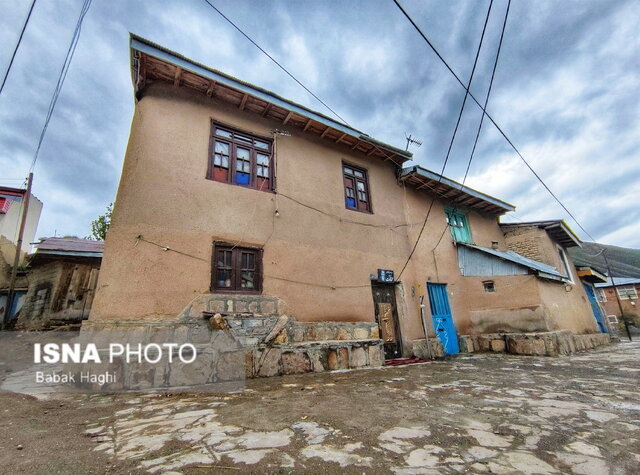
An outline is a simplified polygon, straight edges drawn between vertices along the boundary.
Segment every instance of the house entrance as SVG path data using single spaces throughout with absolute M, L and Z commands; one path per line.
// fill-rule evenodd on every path
M 445 354 L 454 354 L 459 353 L 459 347 L 458 338 L 451 311 L 446 286 L 446 284 L 439 284 L 427 283 L 427 288 L 429 297 L 433 323 L 436 334 L 443 346 Z
M 376 320 L 379 326 L 381 337 L 383 341 L 384 347 L 385 360 L 387 360 L 401 357 L 402 351 L 400 331 L 395 296 L 395 284 L 376 283 L 372 283 L 372 289 L 375 311 Z

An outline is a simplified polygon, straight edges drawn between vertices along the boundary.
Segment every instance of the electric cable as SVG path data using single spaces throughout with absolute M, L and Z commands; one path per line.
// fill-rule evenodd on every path
M 438 180 L 438 184 L 442 180 L 445 169 L 449 159 L 450 154 L 459 126 L 469 94 L 469 88 L 471 85 L 475 72 L 480 53 L 484 39 L 485 34 L 493 3 L 493 0 L 491 0 L 489 5 L 480 39 L 464 97 L 456 123 L 449 145 Z M 435 196 L 433 196 L 430 203 L 428 210 L 417 238 L 407 259 L 398 276 L 398 280 L 401 277 L 416 250 L 422 236 L 435 201 Z
M 401 5 L 398 0 L 393 0 L 396 5 L 412 25 L 454 77 L 458 83 L 462 86 L 471 98 L 483 111 L 486 116 L 515 152 L 535 177 L 562 208 L 574 221 L 583 232 L 591 239 L 595 242 L 595 240 L 591 235 L 580 223 L 532 167 L 524 157 L 520 151 L 488 112 L 482 106 L 476 97 L 469 91 L 469 87 L 464 84 L 460 78 L 451 67 L 416 23 Z
M 58 80 L 51 99 L 43 127 L 39 138 L 38 143 L 29 171 L 33 172 L 38 158 L 41 147 L 59 96 L 68 72 L 79 38 L 83 20 L 91 5 L 92 0 L 84 0 L 84 1 L 72 38 L 71 42 L 66 55 L 65 60 L 59 74 Z
M 33 0 L 26 19 L 18 39 L 18 41 L 14 50 L 7 69 L 2 82 L 0 86 L 0 94 L 1 94 L 6 82 L 11 69 L 18 50 L 22 40 L 28 23 L 35 5 L 36 1 L 37 0 Z
M 472 162 L 474 158 L 477 145 L 482 128 L 484 119 L 486 114 L 485 112 L 487 107 L 492 89 L 499 58 L 502 46 L 511 3 L 511 0 L 509 0 L 507 5 L 498 46 L 487 93 L 485 98 L 483 110 L 471 152 L 466 169 L 465 174 L 460 187 L 461 191 L 464 187 Z M 447 222 L 440 237 L 432 250 L 435 250 L 441 242 L 444 235 L 449 227 L 448 219 Z

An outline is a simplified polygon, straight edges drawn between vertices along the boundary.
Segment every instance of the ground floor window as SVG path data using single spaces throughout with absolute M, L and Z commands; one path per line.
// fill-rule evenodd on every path
M 211 287 L 212 291 L 225 291 L 249 293 L 259 293 L 262 289 L 262 250 L 257 248 L 238 247 L 233 244 L 214 242 L 212 269 L 212 283 Z

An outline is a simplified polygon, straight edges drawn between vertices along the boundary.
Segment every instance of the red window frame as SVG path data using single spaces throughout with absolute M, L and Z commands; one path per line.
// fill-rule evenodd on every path
M 369 188 L 367 170 L 362 168 L 353 166 L 344 162 L 342 164 L 344 190 L 345 194 L 345 208 L 356 211 L 368 213 L 372 213 L 371 196 Z
M 218 293 L 242 293 L 259 294 L 262 290 L 262 248 L 241 247 L 225 242 L 213 242 L 211 291 Z M 251 287 L 245 286 L 250 282 L 254 285 Z
M 212 121 L 211 128 L 207 179 L 254 189 L 273 192 L 275 188 L 275 163 L 273 151 L 273 140 L 249 133 Z

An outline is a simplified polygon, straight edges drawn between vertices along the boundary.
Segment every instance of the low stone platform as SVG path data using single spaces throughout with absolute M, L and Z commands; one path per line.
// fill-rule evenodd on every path
M 250 378 L 367 367 L 378 367 L 384 364 L 382 341 L 379 337 L 379 330 L 376 322 L 300 322 L 290 319 L 278 330 L 273 330 L 283 316 L 245 313 L 233 314 L 216 314 L 224 320 L 224 329 L 214 328 L 209 321 L 212 312 L 203 309 L 218 309 L 210 303 L 222 301 L 203 299 L 194 302 L 174 321 L 150 322 L 84 322 L 81 334 L 86 342 L 95 342 L 100 349 L 115 341 L 125 343 L 189 343 L 196 346 L 198 354 L 207 356 L 200 375 L 183 371 L 185 380 L 180 384 L 188 385 L 187 378 L 194 377 L 197 385 L 237 378 Z M 121 380 L 136 384 L 128 384 L 128 388 L 153 387 L 165 387 L 175 383 L 176 373 L 173 369 L 174 363 L 152 373 L 149 368 L 134 368 L 123 364 Z M 239 299 L 227 299 L 228 308 L 236 308 Z M 266 300 L 255 304 L 267 307 L 276 301 Z M 238 354 L 242 362 L 239 370 L 237 363 Z M 197 317 L 193 317 L 196 307 L 200 313 Z M 267 339 L 272 332 L 279 332 Z
M 609 334 L 602 333 L 592 334 L 575 334 L 567 330 L 532 333 L 503 333 L 476 335 L 464 335 L 459 337 L 460 351 L 464 353 L 485 352 L 510 353 L 511 354 L 549 356 L 568 355 L 578 352 L 596 348 L 611 343 L 611 338 Z
M 344 369 L 371 367 L 381 367 L 384 363 L 381 339 L 368 339 L 366 340 L 338 340 L 310 341 L 298 343 L 278 344 L 271 346 L 262 345 L 251 350 L 246 350 L 246 377 L 267 377 L 280 375 L 330 371 Z

